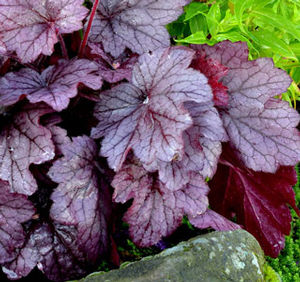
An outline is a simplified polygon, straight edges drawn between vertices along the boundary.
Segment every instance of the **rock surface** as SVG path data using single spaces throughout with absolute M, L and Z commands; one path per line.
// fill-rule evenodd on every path
M 91 274 L 80 281 L 85 282 L 154 282 L 182 282 L 187 282 L 206 281 L 210 282 L 225 281 L 247 281 L 251 282 L 258 281 L 264 281 L 264 276 L 263 272 L 265 260 L 264 259 L 264 254 L 255 238 L 250 234 L 243 230 L 237 230 L 226 232 L 215 232 L 193 238 L 188 241 L 183 242 L 172 248 L 165 250 L 158 255 L 147 257 L 137 262 L 127 264 L 119 269 L 105 273 L 101 272 Z

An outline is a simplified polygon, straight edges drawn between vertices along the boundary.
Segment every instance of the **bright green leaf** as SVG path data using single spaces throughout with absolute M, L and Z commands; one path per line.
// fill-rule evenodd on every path
M 176 42 L 186 43 L 197 44 L 208 44 L 212 45 L 212 43 L 209 43 L 209 41 L 202 31 L 198 32 L 197 32 L 187 37 L 182 39 L 176 40 Z
M 265 23 L 263 27 L 268 26 L 272 26 L 276 28 L 281 29 L 289 33 L 299 40 L 300 40 L 300 32 L 293 23 L 293 22 L 288 19 L 287 19 L 280 15 L 274 13 L 272 10 L 268 9 L 262 9 L 260 10 L 253 10 L 252 13 L 254 15 L 262 22 Z
M 196 16 L 200 14 L 204 14 L 207 13 L 208 9 L 208 6 L 206 4 L 197 2 L 193 2 L 191 3 L 185 7 L 185 11 L 186 13 L 185 17 L 185 21 L 187 21 Z
M 238 27 L 238 22 L 235 16 L 236 15 L 233 15 L 229 9 L 227 10 L 226 11 L 225 16 L 220 22 L 218 28 L 219 32 L 227 32 L 234 28 Z
M 189 20 L 189 23 L 190 29 L 192 33 L 193 34 L 197 32 L 201 31 L 205 34 L 207 35 L 208 33 L 208 28 L 205 16 L 201 15 L 197 15 Z
M 214 36 L 218 33 L 218 26 L 221 19 L 221 15 L 220 8 L 218 4 L 213 4 L 215 5 L 212 5 L 207 15 L 206 16 L 208 28 L 211 35 Z
M 276 34 L 267 30 L 264 30 L 260 31 L 252 32 L 252 35 L 256 37 L 257 38 L 257 42 L 261 42 L 260 43 L 261 48 L 270 48 L 273 53 L 278 54 L 284 57 L 291 58 L 297 60 L 297 58 L 292 49 L 282 40 L 276 36 Z
M 293 68 L 293 69 L 290 74 L 291 74 L 292 77 L 295 82 L 295 83 L 299 85 L 300 83 L 300 67 L 295 67 L 297 68 Z
M 292 49 L 296 56 L 300 56 L 300 43 L 293 43 L 295 44 L 291 44 L 290 47 Z
M 244 37 L 241 33 L 233 31 L 232 32 L 222 33 L 217 34 L 214 38 L 215 39 L 218 41 L 229 40 L 233 42 L 242 41 L 246 41 L 250 42 L 249 41 L 245 36 Z
M 252 5 L 254 1 L 255 0 L 243 0 L 245 1 L 237 0 L 232 0 L 232 4 L 234 5 L 234 12 L 236 16 L 240 23 L 242 23 L 243 19 L 243 15 L 245 11 L 245 10 L 249 9 Z

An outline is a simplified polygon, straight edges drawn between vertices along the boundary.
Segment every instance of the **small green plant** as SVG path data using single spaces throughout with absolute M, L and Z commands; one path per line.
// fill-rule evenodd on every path
M 127 239 L 126 242 L 127 243 L 123 246 L 118 246 L 118 251 L 121 256 L 127 258 L 125 259 L 130 261 L 134 260 L 138 260 L 146 256 L 152 255 L 158 252 L 158 249 L 154 247 L 144 248 L 140 248 L 135 245 L 131 240 Z
M 264 281 L 267 282 L 280 282 L 280 277 L 279 279 L 278 275 L 271 266 L 266 263 L 264 266 Z

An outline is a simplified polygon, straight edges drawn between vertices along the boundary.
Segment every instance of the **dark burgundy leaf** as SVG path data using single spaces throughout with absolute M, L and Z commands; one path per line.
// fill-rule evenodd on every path
M 91 131 L 94 138 L 104 137 L 102 143 L 101 154 L 108 158 L 109 166 L 115 170 L 119 170 L 131 148 L 137 157 L 145 164 L 150 164 L 159 160 L 167 162 L 172 160 L 176 156 L 182 154 L 183 146 L 182 132 L 192 125 L 192 119 L 183 105 L 184 101 L 195 101 L 201 103 L 206 103 L 212 101 L 212 96 L 210 88 L 205 77 L 198 72 L 188 68 L 194 53 L 185 47 L 173 47 L 175 48 L 160 49 L 150 54 L 145 54 L 140 57 L 138 64 L 134 66 L 132 84 L 126 83 L 121 84 L 108 91 L 102 93 L 100 99 L 95 108 L 95 115 L 99 122 L 98 126 Z
M 204 105 L 198 104 L 194 102 L 186 102 L 185 107 L 191 115 L 193 120 L 193 126 L 189 128 L 183 133 L 184 145 L 184 154 L 180 160 L 175 159 L 171 162 L 158 162 L 159 178 L 165 184 L 168 189 L 175 190 L 179 189 L 184 185 L 189 182 L 191 176 L 191 172 L 199 172 L 204 178 L 209 177 L 211 178 L 216 171 L 218 159 L 221 153 L 221 141 L 226 141 L 227 139 L 221 120 L 217 111 L 213 106 L 214 105 L 208 103 Z M 152 169 L 147 167 L 148 171 Z
M 21 112 L 15 115 L 11 124 L 8 124 L 2 131 L 0 138 L 0 154 L 1 158 L 0 167 L 0 178 L 9 182 L 11 192 L 17 192 L 21 194 L 31 195 L 36 191 L 37 185 L 35 180 L 29 170 L 29 166 L 32 164 L 40 164 L 54 158 L 54 146 L 51 139 L 51 134 L 49 130 L 38 123 L 41 116 L 49 112 L 50 108 L 39 105 L 35 105 L 33 109 L 28 107 Z
M 116 83 L 124 79 L 131 80 L 133 67 L 138 60 L 138 56 L 134 54 L 127 56 L 123 54 L 115 60 L 111 55 L 105 53 L 100 44 L 96 44 L 90 43 L 89 45 L 92 49 L 90 53 L 98 55 L 93 61 L 97 64 L 99 73 L 102 78 L 110 83 Z
M 84 0 L 58 0 L 44 1 L 28 0 L 24 1 L 20 0 L 0 0 L 0 36 L 7 47 L 8 51 L 15 51 L 23 63 L 33 61 L 41 54 L 48 55 L 52 54 L 54 45 L 58 40 L 58 34 L 71 33 L 82 28 L 82 21 L 87 14 L 88 10 L 82 5 Z
M 25 239 L 25 234 L 23 230 L 22 223 L 31 219 L 34 214 L 35 210 L 31 202 L 27 198 L 26 196 L 15 193 L 10 193 L 9 190 L 10 188 L 7 182 L 0 180 L 0 245 L 0 264 L 10 261 L 15 258 L 17 254 L 16 250 L 21 247 L 24 243 Z
M 79 249 L 85 253 L 86 259 L 92 263 L 106 250 L 108 242 L 107 233 L 107 219 L 104 213 L 107 203 L 103 198 L 106 187 L 101 187 L 100 182 L 99 171 L 96 166 L 97 147 L 93 140 L 85 136 L 73 138 L 72 143 L 62 145 L 61 148 L 64 157 L 56 161 L 48 173 L 52 180 L 60 184 L 53 193 L 51 197 L 53 204 L 51 208 L 50 215 L 55 221 L 65 225 L 75 225 L 78 233 L 77 242 Z
M 149 174 L 141 165 L 133 161 L 124 165 L 122 169 L 117 173 L 112 183 L 115 190 L 113 197 L 114 201 L 123 203 L 133 198 L 133 204 L 125 214 L 123 219 L 130 224 L 129 230 L 132 238 L 135 243 L 140 246 L 150 246 L 157 243 L 164 236 L 170 235 L 181 223 L 183 215 L 187 214 L 194 217 L 205 212 L 208 206 L 208 202 L 207 198 L 208 188 L 206 184 L 200 176 L 195 174 L 190 183 L 184 186 L 179 190 L 174 192 L 166 188 L 163 183 L 159 181 L 156 174 Z
M 18 279 L 26 275 L 36 266 L 46 275 L 48 279 L 55 281 L 64 281 L 78 278 L 86 274 L 83 261 L 84 253 L 78 250 L 76 236 L 76 229 L 72 226 L 68 226 L 64 225 L 43 223 L 36 226 L 32 231 L 27 242 L 20 252 L 16 259 L 3 267 L 3 271 L 7 274 L 8 278 L 13 279 Z
M 297 180 L 295 171 L 293 167 L 280 167 L 275 174 L 260 172 L 256 172 L 245 167 L 233 152 L 235 151 L 227 144 L 223 149 L 221 160 L 222 164 L 219 165 L 217 172 L 211 183 L 210 204 L 212 209 L 225 216 L 231 218 L 232 214 L 236 214 L 238 223 L 257 238 L 265 252 L 269 256 L 276 257 L 284 246 L 284 235 L 288 235 L 290 231 L 291 214 L 287 204 L 291 206 L 300 214 L 295 202 L 295 195 L 292 187 Z
M 67 107 L 71 98 L 77 95 L 77 87 L 79 83 L 83 83 L 93 89 L 97 89 L 101 88 L 102 80 L 100 76 L 96 75 L 97 65 L 91 61 L 81 59 L 68 61 L 66 60 L 60 60 L 56 66 L 50 66 L 40 74 L 33 70 L 28 68 L 22 69 L 17 73 L 10 72 L 0 79 L 0 104 L 7 106 L 16 103 L 22 95 L 26 95 L 29 101 L 33 103 L 41 102 L 45 102 L 57 111 L 61 111 Z
M 206 209 L 208 210 L 206 212 L 195 217 L 189 217 L 189 220 L 191 224 L 198 228 L 203 229 L 211 227 L 212 228 L 218 231 L 223 231 L 240 229 L 241 227 L 233 222 L 229 220 L 221 215 L 210 209 Z
M 161 47 L 168 47 L 170 44 L 169 35 L 165 27 L 165 25 L 175 20 L 183 11 L 182 7 L 190 1 L 184 0 L 157 0 L 153 1 L 143 0 L 132 0 L 116 1 L 107 0 L 100 1 L 90 34 L 89 40 L 94 43 L 102 43 L 105 51 L 111 53 L 112 57 L 117 57 L 124 51 L 126 47 L 137 53 L 142 54 L 148 51 Z
M 212 47 L 208 46 L 193 46 L 197 51 L 198 56 L 201 54 L 206 56 L 206 60 L 216 60 L 229 69 L 226 76 L 221 79 L 222 84 L 228 88 L 229 102 L 227 106 L 219 108 L 221 116 L 231 144 L 239 151 L 240 156 L 248 167 L 254 170 L 274 173 L 280 165 L 296 165 L 300 160 L 300 135 L 296 127 L 299 121 L 299 114 L 287 105 L 287 103 L 272 98 L 272 97 L 285 91 L 290 84 L 291 80 L 285 71 L 275 68 L 271 59 L 267 58 L 263 58 L 252 61 L 247 61 L 248 54 L 246 44 L 240 43 L 232 43 L 226 41 Z

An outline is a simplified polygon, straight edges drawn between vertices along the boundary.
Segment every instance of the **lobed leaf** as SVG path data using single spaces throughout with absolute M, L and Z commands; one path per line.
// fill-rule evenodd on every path
M 248 167 L 257 171 L 262 171 L 275 173 L 277 168 L 281 165 L 294 165 L 298 163 L 300 159 L 300 133 L 295 127 L 299 121 L 299 115 L 296 111 L 289 107 L 287 102 L 273 99 L 266 102 L 264 111 L 259 111 L 256 109 L 242 108 L 242 107 L 230 109 L 227 113 L 223 112 L 221 115 L 231 143 L 238 149 L 243 160 Z
M 88 10 L 82 5 L 84 0 L 51 0 L 45 1 L 25 0 L 9 0 L 11 1 L 0 0 L 0 25 L 1 27 L 0 36 L 8 51 L 16 53 L 23 63 L 32 62 L 41 54 L 46 55 L 51 55 L 54 48 L 54 44 L 58 42 L 58 34 L 71 33 L 82 28 L 82 20 L 86 17 Z
M 183 186 L 180 190 L 172 191 L 166 188 L 162 182 L 158 179 L 156 174 L 151 174 L 144 169 L 138 162 L 132 160 L 124 164 L 122 169 L 117 173 L 111 185 L 116 189 L 113 195 L 113 201 L 123 203 L 133 198 L 133 203 L 124 216 L 124 220 L 130 224 L 129 230 L 131 237 L 136 244 L 143 247 L 152 245 L 157 243 L 162 237 L 170 235 L 181 223 L 184 213 L 193 217 L 204 212 L 208 206 L 207 196 L 208 188 L 206 184 L 200 176 L 196 174 L 189 184 Z
M 229 96 L 228 108 L 244 106 L 263 108 L 264 104 L 268 99 L 285 92 L 291 83 L 291 79 L 285 71 L 275 68 L 271 58 L 262 58 L 248 62 L 248 53 L 247 44 L 239 42 L 235 43 L 232 43 L 228 41 L 224 41 L 212 47 L 206 45 L 198 46 L 193 45 L 192 48 L 198 51 L 198 56 L 203 56 L 204 53 L 207 60 L 216 60 L 228 69 L 226 76 L 221 79 L 222 84 L 227 87 Z
M 102 142 L 101 155 L 107 157 L 109 165 L 116 171 L 120 169 L 130 149 L 134 151 L 135 155 L 143 162 L 148 165 L 159 160 L 167 162 L 172 160 L 174 156 L 182 154 L 183 147 L 182 132 L 192 125 L 191 117 L 183 106 L 183 101 L 195 101 L 201 103 L 211 102 L 212 97 L 210 89 L 204 76 L 193 70 L 188 68 L 193 56 L 193 52 L 183 47 L 170 48 L 157 50 L 150 54 L 149 53 L 142 55 L 133 70 L 132 84 L 126 83 L 121 84 L 103 93 L 95 108 L 95 115 L 99 122 L 98 126 L 92 130 L 92 138 L 104 137 Z
M 295 128 L 299 121 L 299 114 L 284 102 L 275 100 L 271 97 L 285 92 L 291 81 L 288 75 L 282 70 L 275 68 L 272 61 L 267 58 L 263 58 L 253 61 L 247 61 L 248 51 L 245 43 L 232 43 L 226 41 L 212 47 L 206 46 L 193 46 L 197 51 L 197 56 L 206 56 L 206 60 L 212 59 L 217 61 L 229 69 L 226 75 L 220 79 L 222 84 L 227 87 L 229 96 L 229 101 L 227 106 L 218 108 L 230 142 L 239 152 L 240 157 L 248 167 L 254 170 L 274 173 L 280 165 L 296 165 L 300 160 L 300 136 L 299 131 Z
M 97 56 L 93 61 L 97 64 L 98 72 L 103 79 L 110 83 L 116 83 L 125 79 L 130 81 L 132 76 L 132 70 L 134 66 L 138 59 L 137 55 L 133 54 L 131 55 L 121 54 L 118 58 L 114 58 L 108 54 L 106 54 L 101 45 L 97 44 L 89 43 L 89 47 L 91 48 L 91 53 Z
M 76 231 L 74 227 L 65 225 L 44 223 L 40 223 L 32 230 L 26 243 L 19 253 L 15 260 L 14 260 L 2 267 L 2 269 L 9 279 L 19 279 L 29 274 L 30 271 L 36 266 L 44 273 L 48 279 L 55 281 L 64 281 L 70 279 L 76 279 L 86 274 L 82 260 L 84 253 L 78 251 L 76 244 Z
M 54 146 L 51 139 L 51 134 L 49 130 L 38 123 L 41 116 L 52 111 L 47 107 L 34 105 L 36 106 L 33 108 L 27 107 L 21 112 L 15 115 L 11 123 L 6 125 L 2 131 L 0 137 L 0 154 L 1 158 L 0 165 L 0 178 L 3 180 L 8 181 L 11 192 L 16 192 L 21 194 L 30 195 L 34 193 L 37 188 L 37 184 L 29 169 L 30 164 L 40 164 L 54 158 Z
M 53 203 L 50 212 L 50 216 L 54 221 L 64 225 L 71 225 L 76 226 L 78 248 L 84 253 L 87 260 L 91 263 L 95 262 L 99 257 L 106 250 L 108 242 L 107 231 L 107 219 L 103 211 L 108 204 L 103 197 L 105 187 L 100 187 L 99 172 L 96 165 L 97 147 L 93 140 L 87 136 L 73 138 L 72 142 L 61 145 L 61 150 L 64 157 L 55 161 L 48 174 L 52 180 L 60 184 L 50 196 Z
M 9 190 L 10 188 L 7 182 L 0 180 L 0 191 L 1 189 L 0 198 L 0 264 L 11 261 L 17 256 L 17 250 L 22 247 L 25 241 L 25 233 L 21 224 L 31 219 L 35 212 L 35 210 L 31 202 L 27 198 L 26 196 L 15 193 L 10 193 Z
M 175 20 L 183 11 L 182 7 L 190 1 L 184 0 L 157 0 L 153 1 L 143 0 L 136 0 L 132 1 L 128 0 L 121 1 L 111 0 L 100 1 L 93 23 L 89 39 L 93 43 L 102 43 L 105 51 L 109 53 L 114 57 L 118 57 L 127 47 L 137 54 L 142 54 L 148 51 L 163 47 L 168 47 L 170 44 L 169 35 L 165 27 L 166 24 Z
M 22 69 L 18 72 L 12 73 L 14 72 L 8 73 L 0 79 L 0 104 L 7 106 L 15 104 L 24 94 L 31 103 L 44 102 L 51 106 L 55 111 L 61 111 L 67 107 L 71 98 L 77 96 L 77 87 L 79 83 L 83 83 L 93 89 L 98 89 L 102 86 L 102 78 L 95 74 L 97 67 L 93 62 L 83 59 L 78 59 L 69 61 L 65 60 L 60 60 L 57 66 L 51 66 L 46 69 L 40 74 L 34 70 L 27 68 Z
M 184 145 L 184 153 L 180 159 L 175 159 L 170 162 L 158 162 L 157 170 L 158 167 L 160 181 L 164 183 L 168 189 L 175 190 L 179 189 L 190 181 L 191 175 L 193 178 L 193 172 L 199 172 L 204 178 L 213 176 L 216 170 L 219 157 L 221 153 L 221 141 L 226 141 L 227 137 L 223 127 L 222 122 L 216 109 L 210 104 L 201 105 L 194 102 L 186 102 L 185 107 L 191 115 L 193 120 L 193 125 L 183 133 Z M 146 168 L 149 170 L 154 170 L 153 169 Z
M 226 231 L 240 229 L 241 227 L 233 222 L 229 220 L 221 215 L 210 209 L 208 209 L 205 213 L 198 215 L 195 217 L 189 217 L 189 220 L 191 224 L 198 228 L 203 229 L 208 228 L 212 228 L 218 231 Z

